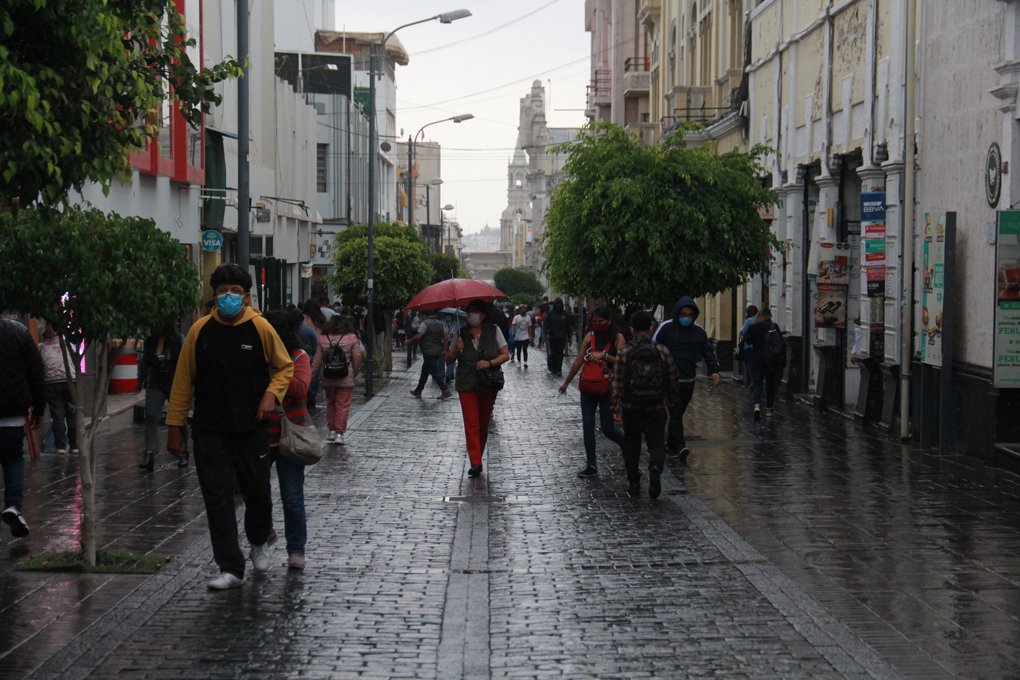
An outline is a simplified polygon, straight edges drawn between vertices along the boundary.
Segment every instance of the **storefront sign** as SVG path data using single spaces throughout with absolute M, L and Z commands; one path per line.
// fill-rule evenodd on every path
M 223 241 L 222 233 L 216 230 L 207 230 L 202 233 L 202 250 L 208 252 L 216 252 L 221 249 Z
M 818 294 L 814 314 L 815 328 L 846 328 L 847 286 L 819 284 L 817 288 Z
M 886 280 L 886 269 L 885 265 L 866 266 L 866 274 L 867 296 L 868 298 L 885 296 Z
M 886 259 L 886 229 L 885 192 L 866 192 L 861 195 L 861 222 L 863 259 L 867 285 L 867 294 L 869 298 L 881 297 L 885 295 Z M 883 320 L 880 315 L 878 321 Z
M 998 216 L 996 247 L 996 294 L 993 381 L 996 388 L 1020 388 L 1020 211 L 999 211 Z
M 920 351 L 922 363 L 934 366 L 942 366 L 942 344 L 943 314 L 945 290 L 945 253 L 946 213 L 925 213 L 923 235 L 923 285 L 921 299 Z

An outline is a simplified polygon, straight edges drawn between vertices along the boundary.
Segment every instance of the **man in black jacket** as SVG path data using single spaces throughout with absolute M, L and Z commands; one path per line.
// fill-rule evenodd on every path
M 672 318 L 662 322 L 653 336 L 653 341 L 665 346 L 670 352 L 675 363 L 678 377 L 679 399 L 671 404 L 667 451 L 671 455 L 679 455 L 685 462 L 690 452 L 686 445 L 683 422 L 683 417 L 693 395 L 696 378 L 696 367 L 699 357 L 705 361 L 714 384 L 720 384 L 720 367 L 714 350 L 705 330 L 694 322 L 701 312 L 691 296 L 683 296 L 674 306 Z
M 10 528 L 15 537 L 24 537 L 30 533 L 22 511 L 24 492 L 24 456 L 23 447 L 26 420 L 33 429 L 37 428 L 46 403 L 43 363 L 39 351 L 27 329 L 16 321 L 0 318 L 0 356 L 5 358 L 0 364 L 0 458 L 4 479 L 4 508 L 0 517 Z
M 555 376 L 562 376 L 562 365 L 569 329 L 569 318 L 564 309 L 564 304 L 561 298 L 556 298 L 546 318 L 546 335 L 548 342 L 548 353 L 547 366 L 549 371 Z

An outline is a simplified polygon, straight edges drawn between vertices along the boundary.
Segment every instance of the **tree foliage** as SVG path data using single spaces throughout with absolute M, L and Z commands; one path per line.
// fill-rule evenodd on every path
M 416 293 L 432 281 L 433 271 L 424 244 L 414 227 L 383 223 L 374 226 L 374 304 L 385 310 L 393 310 L 401 307 Z M 367 265 L 368 249 L 367 226 L 355 225 L 334 237 L 334 269 L 331 279 L 331 285 L 344 296 L 345 301 L 359 301 L 367 299 Z
M 780 245 L 758 213 L 759 207 L 776 202 L 776 194 L 762 185 L 759 159 L 767 149 L 756 148 L 750 153 L 716 154 L 710 144 L 692 148 L 684 145 L 683 129 L 667 136 L 655 147 L 646 146 L 619 126 L 603 122 L 585 129 L 576 140 L 560 147 L 570 154 L 564 169 L 567 176 L 554 190 L 543 241 L 551 287 L 572 295 L 649 304 L 669 300 L 685 293 L 695 295 L 721 292 L 767 270 L 771 252 Z
M 494 275 L 494 285 L 502 291 L 510 298 L 526 295 L 529 303 L 535 298 L 541 296 L 545 290 L 543 285 L 537 278 L 533 272 L 524 269 L 504 268 L 497 271 Z
M 176 12 L 174 0 L 9 0 L 0 6 L 0 205 L 61 202 L 70 189 L 80 190 L 87 181 L 97 181 L 106 186 L 113 177 L 127 169 L 129 153 L 139 148 L 157 132 L 155 114 L 163 102 L 168 84 L 188 123 L 197 127 L 204 112 L 221 99 L 214 89 L 216 82 L 241 75 L 241 64 L 231 59 L 204 69 L 189 60 L 187 49 L 195 44 L 188 36 L 183 17 Z
M 43 317 L 56 330 L 74 358 L 68 376 L 78 405 L 91 404 L 91 423 L 98 423 L 105 412 L 109 359 L 114 352 L 108 351 L 110 339 L 144 336 L 196 307 L 200 293 L 197 272 L 182 246 L 150 220 L 70 207 L 62 212 L 35 207 L 0 215 L 0 262 L 4 262 L 4 276 L 0 277 L 0 308 L 13 309 Z M 81 454 L 79 458 L 83 495 L 80 540 L 84 563 L 94 566 L 96 562 L 95 516 L 96 459 L 94 445 L 97 427 L 85 428 L 84 408 L 76 408 L 75 422 Z M 85 399 L 85 381 L 79 373 L 82 344 L 88 344 L 96 349 L 87 371 L 93 378 L 91 399 Z
M 465 273 L 457 256 L 449 253 L 429 253 L 428 258 L 433 271 L 431 283 L 436 283 L 451 278 L 465 278 Z
M 0 216 L 0 261 L 4 262 L 4 276 L 0 278 L 0 305 L 44 318 L 73 344 L 144 335 L 194 309 L 200 297 L 199 278 L 182 245 L 148 219 L 105 214 L 98 210 L 70 207 L 61 212 L 31 208 Z

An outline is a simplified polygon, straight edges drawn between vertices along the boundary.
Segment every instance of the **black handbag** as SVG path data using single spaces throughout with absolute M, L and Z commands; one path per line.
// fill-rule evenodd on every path
M 504 386 L 504 374 L 499 366 L 493 366 L 487 368 L 477 369 L 477 378 L 478 388 L 483 391 L 500 391 Z

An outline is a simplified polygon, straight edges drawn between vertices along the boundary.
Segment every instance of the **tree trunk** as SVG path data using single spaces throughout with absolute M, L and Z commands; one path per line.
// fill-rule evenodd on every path
M 392 372 L 393 368 L 393 327 L 392 322 L 386 325 L 385 336 L 385 371 Z M 392 319 L 392 312 L 390 312 L 388 316 Z
M 75 420 L 79 435 L 79 460 L 82 489 L 82 511 L 80 529 L 80 544 L 83 562 L 90 567 L 95 567 L 97 554 L 95 530 L 96 516 L 95 490 L 96 482 L 96 457 L 94 445 L 100 424 L 101 416 L 105 411 L 107 401 L 108 371 L 111 350 L 108 343 L 102 343 L 95 353 L 95 365 L 91 368 L 94 376 L 89 429 L 84 428 L 84 383 L 83 376 L 79 375 L 75 385 L 75 397 L 77 404 Z M 75 368 L 77 374 L 80 366 L 80 360 Z M 114 349 L 114 358 L 119 351 Z

